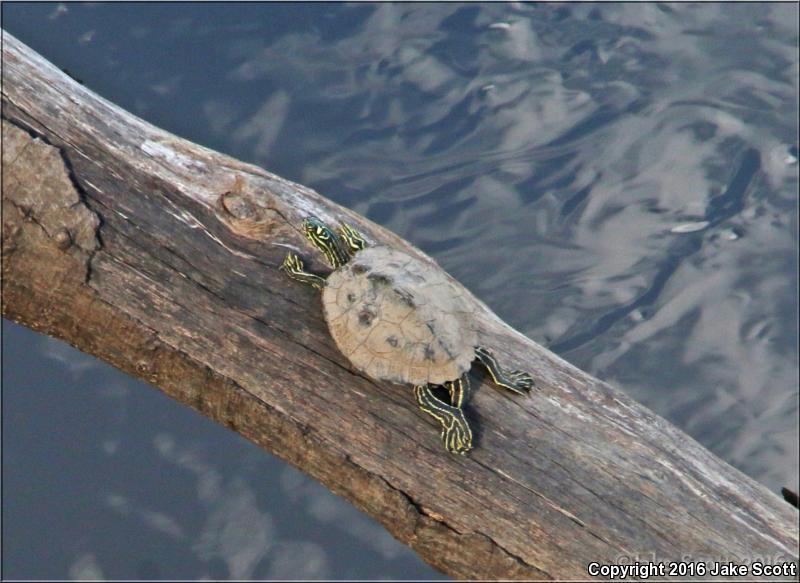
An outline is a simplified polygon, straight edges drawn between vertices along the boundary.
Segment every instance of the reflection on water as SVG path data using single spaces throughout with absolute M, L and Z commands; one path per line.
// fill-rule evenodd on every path
M 796 190 L 797 186 L 797 7 L 788 5 L 550 5 L 418 6 L 385 4 L 351 9 L 364 17 L 358 32 L 334 38 L 312 28 L 274 38 L 247 36 L 230 44 L 231 81 L 276 88 L 253 113 L 234 116 L 214 131 L 240 141 L 244 127 L 267 125 L 272 129 L 249 141 L 251 156 L 266 167 L 302 151 L 302 161 L 291 160 L 290 174 L 398 232 L 420 245 L 517 327 L 590 372 L 617 383 L 742 469 L 775 488 L 797 482 Z M 262 140 L 270 139 L 271 151 L 261 154 Z
M 401 234 L 428 252 L 514 326 L 582 368 L 617 385 L 774 491 L 798 484 L 797 198 L 798 8 L 792 4 L 500 4 L 478 5 L 436 4 L 296 5 L 113 7 L 64 5 L 5 9 L 8 29 L 108 98 L 181 135 L 251 161 L 310 186 Z M 203 560 L 220 557 L 229 576 L 342 576 L 318 542 L 275 538 L 274 524 L 243 481 L 208 495 L 229 502 L 207 508 L 207 521 L 193 551 Z M 326 529 L 348 523 L 370 551 L 388 560 L 399 552 L 342 508 L 326 510 L 323 495 L 301 477 L 283 473 L 281 481 L 302 481 L 287 493 Z M 152 529 L 174 537 L 182 531 L 165 517 L 151 516 Z M 92 573 L 99 568 L 93 551 L 75 556 L 75 569 Z M 281 559 L 258 571 L 262 555 L 279 547 Z M 136 506 L 141 517 L 153 511 Z

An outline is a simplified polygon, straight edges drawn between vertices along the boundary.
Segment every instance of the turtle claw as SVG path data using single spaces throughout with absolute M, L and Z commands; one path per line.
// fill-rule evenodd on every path
M 477 346 L 475 350 L 476 357 L 488 370 L 496 384 L 509 390 L 522 395 L 526 395 L 535 384 L 532 376 L 525 371 L 515 370 L 508 371 L 500 366 L 495 358 L 490 351 L 483 347 Z
M 470 428 L 460 411 L 458 415 L 453 417 L 449 426 L 443 429 L 442 433 L 442 437 L 445 447 L 449 452 L 462 455 L 466 455 L 472 448 L 472 433 Z
M 304 263 L 297 254 L 290 252 L 285 257 L 279 269 L 284 272 L 290 277 L 301 283 L 312 286 L 317 289 L 323 289 L 325 281 L 324 278 L 318 276 L 304 271 Z
M 297 254 L 290 252 L 285 257 L 280 269 L 288 273 L 302 272 L 304 268 L 304 264 Z
M 529 373 L 524 371 L 515 370 L 507 373 L 506 375 L 515 387 L 523 391 L 528 392 L 535 386 L 534 378 Z
M 439 422 L 441 427 L 441 438 L 446 449 L 452 453 L 465 454 L 472 449 L 472 432 L 462 410 L 447 403 L 437 398 L 431 389 L 431 385 L 416 385 L 414 389 L 416 399 L 421 409 Z

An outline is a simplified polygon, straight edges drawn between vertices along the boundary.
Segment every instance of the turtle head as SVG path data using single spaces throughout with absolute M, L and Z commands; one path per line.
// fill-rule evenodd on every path
M 349 261 L 350 257 L 348 251 L 347 246 L 336 233 L 322 221 L 316 217 L 310 216 L 303 221 L 303 229 L 306 236 L 316 248 L 320 250 L 334 269 L 337 269 Z

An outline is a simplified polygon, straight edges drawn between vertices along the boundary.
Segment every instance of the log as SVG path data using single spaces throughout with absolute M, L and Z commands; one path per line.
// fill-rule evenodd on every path
M 538 387 L 525 399 L 492 389 L 485 373 L 472 368 L 473 397 L 466 411 L 476 431 L 476 448 L 466 457 L 446 453 L 432 421 L 417 408 L 410 388 L 373 381 L 356 371 L 335 347 L 323 318 L 319 294 L 288 279 L 278 268 L 288 250 L 298 251 L 318 274 L 327 269 L 299 231 L 302 219 L 313 214 L 331 223 L 347 221 L 362 232 L 370 244 L 386 244 L 438 266 L 430 258 L 394 234 L 305 187 L 162 131 L 94 94 L 7 33 L 3 31 L 2 114 L 2 284 L 4 317 L 61 339 L 153 385 L 301 469 L 372 516 L 437 569 L 458 578 L 584 579 L 590 562 L 605 565 L 649 561 L 752 561 L 797 564 L 798 512 L 793 507 L 618 390 L 586 374 L 511 328 L 465 289 L 484 340 L 506 364 L 533 373 Z

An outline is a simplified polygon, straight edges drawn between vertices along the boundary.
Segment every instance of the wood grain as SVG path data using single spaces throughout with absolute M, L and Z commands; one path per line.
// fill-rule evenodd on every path
M 434 261 L 395 235 L 305 187 L 184 140 L 152 126 L 87 90 L 7 33 L 3 31 L 3 261 L 2 270 L 3 316 L 59 338 L 153 385 L 302 469 L 373 517 L 435 567 L 458 578 L 584 579 L 587 564 L 642 560 L 748 560 L 797 561 L 798 513 L 779 497 L 710 453 L 695 441 L 618 390 L 587 375 L 509 327 L 454 280 L 477 313 L 482 338 L 507 366 L 532 371 L 538 387 L 528 399 L 495 391 L 482 371 L 472 368 L 473 396 L 466 412 L 476 430 L 476 447 L 466 458 L 445 453 L 433 422 L 416 407 L 409 387 L 374 382 L 355 371 L 335 347 L 323 319 L 319 293 L 289 280 L 278 268 L 287 250 L 299 251 L 313 272 L 327 271 L 298 230 L 302 219 L 311 213 L 334 224 L 346 219 L 372 243 L 387 244 L 435 265 Z

